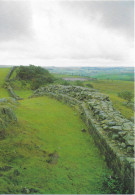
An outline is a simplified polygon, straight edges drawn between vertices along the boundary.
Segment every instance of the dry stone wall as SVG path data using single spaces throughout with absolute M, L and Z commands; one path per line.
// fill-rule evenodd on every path
M 9 95 L 17 100 L 21 100 L 24 98 L 21 98 L 17 95 L 16 94 L 13 90 L 13 89 L 10 84 L 10 78 L 12 75 L 14 71 L 17 67 L 15 66 L 11 68 L 5 79 L 5 86 L 7 89 L 9 93 Z
M 130 121 L 123 117 L 119 111 L 115 110 L 112 103 L 107 95 L 102 94 L 97 91 L 96 90 L 82 87 L 74 86 L 53 85 L 49 85 L 46 87 L 42 87 L 36 90 L 30 98 L 35 97 L 41 96 L 48 95 L 55 98 L 60 101 L 62 101 L 67 104 L 77 109 L 88 128 L 90 133 L 93 137 L 96 144 L 104 155 L 108 166 L 113 169 L 114 173 L 119 176 L 122 180 L 124 184 L 126 189 L 129 189 L 131 193 L 133 193 L 134 179 L 134 132 L 133 130 L 134 124 Z
M 14 68 L 11 68 L 8 74 L 5 79 L 5 86 L 8 90 L 11 97 L 7 98 L 1 98 L 0 101 L 0 139 L 3 139 L 6 133 L 6 128 L 9 123 L 13 123 L 17 122 L 17 118 L 12 108 L 17 104 L 17 101 L 15 100 L 21 99 L 20 97 L 15 94 L 11 86 L 10 85 L 10 78 L 16 68 L 17 67 L 12 67 Z
M 11 76 L 16 68 L 16 66 L 15 66 L 11 68 L 7 75 L 5 79 L 6 82 L 8 82 Z

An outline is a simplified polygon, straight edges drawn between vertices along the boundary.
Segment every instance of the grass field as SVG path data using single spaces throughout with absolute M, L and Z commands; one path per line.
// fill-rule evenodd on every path
M 69 107 L 53 99 L 46 97 L 42 97 L 30 99 L 27 98 L 31 93 L 30 89 L 26 91 L 22 89 L 15 92 L 26 99 L 20 101 L 15 111 L 18 119 L 18 124 L 11 124 L 6 130 L 6 134 L 5 139 L 0 140 L 0 193 L 7 194 L 25 194 L 29 193 L 34 194 L 77 194 L 100 194 L 105 192 L 102 188 L 103 176 L 106 174 L 111 174 L 111 172 L 106 166 L 104 159 L 95 145 L 92 138 L 86 130 L 85 134 L 81 131 L 84 127 L 87 131 L 85 124 L 81 120 L 76 112 Z M 9 69 L 0 69 L 1 77 L 1 86 L 0 84 L 1 97 L 9 96 L 6 90 L 2 88 L 5 77 Z
M 102 185 L 102 178 L 105 172 L 109 173 L 103 158 L 94 144 L 92 139 L 88 132 L 84 133 L 80 130 L 86 127 L 77 114 L 69 107 L 53 99 L 46 97 L 39 98 L 27 99 L 23 100 L 16 110 L 16 114 L 18 117 L 18 122 L 19 124 L 14 127 L 10 127 L 8 130 L 6 139 L 0 142 L 0 146 L 1 150 L 0 154 L 1 162 L 1 166 L 11 166 L 12 169 L 5 171 L 1 171 L 2 175 L 0 178 L 0 193 L 21 193 L 24 188 L 36 190 L 40 193 L 47 194 L 51 193 L 76 194 L 97 194 L 102 193 L 101 187 Z M 52 153 L 56 153 L 56 156 L 53 163 L 49 162 Z
M 20 97 L 25 98 L 26 98 L 30 96 L 31 94 L 32 96 L 33 91 L 31 90 L 25 89 L 21 89 L 17 90 L 17 89 L 13 91 Z
M 20 101 L 15 111 L 18 119 L 18 124 L 11 124 L 6 130 L 6 138 L 0 141 L 0 194 L 30 194 L 104 194 L 107 190 L 102 188 L 103 179 L 105 174 L 108 175 L 112 174 L 111 170 L 108 170 L 103 156 L 100 154 L 98 149 L 95 145 L 92 138 L 87 131 L 85 132 L 80 131 L 84 128 L 87 129 L 77 113 L 69 107 L 58 101 L 47 97 L 41 97 L 28 99 L 28 97 L 32 92 L 31 90 L 19 89 L 14 90 L 19 96 L 25 99 Z M 128 118 L 133 116 L 133 111 L 122 104 L 124 100 L 118 97 L 117 93 L 124 90 L 133 91 L 133 82 L 125 81 L 96 80 L 94 81 L 85 81 L 84 85 L 89 83 L 93 85 L 95 89 L 110 96 L 110 98 L 117 109 L 121 111 L 124 116 Z M 0 69 L 0 98 L 8 96 L 8 92 L 2 86 L 9 69 Z
M 112 80 L 118 80 L 129 81 L 133 81 L 134 79 L 134 72 L 130 73 L 125 73 L 119 72 L 121 73 L 115 73 L 111 74 L 113 73 L 107 74 L 98 74 L 93 77 L 101 80 L 103 79 L 104 81 L 105 79 Z
M 4 85 L 5 78 L 8 73 L 8 71 L 11 69 L 7 68 L 0 68 L 0 98 L 6 97 L 10 96 L 8 95 L 8 91 L 7 90 L 3 88 L 3 83 Z

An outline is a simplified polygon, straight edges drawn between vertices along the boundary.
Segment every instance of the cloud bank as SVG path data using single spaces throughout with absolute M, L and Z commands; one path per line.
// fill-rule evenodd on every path
M 133 57 L 134 50 L 133 46 L 134 20 L 134 1 L 64 1 L 41 1 L 43 0 L 35 1 L 9 1 L 0 1 L 0 58 L 0 64 L 24 64 L 26 65 L 31 64 L 51 66 L 133 66 Z

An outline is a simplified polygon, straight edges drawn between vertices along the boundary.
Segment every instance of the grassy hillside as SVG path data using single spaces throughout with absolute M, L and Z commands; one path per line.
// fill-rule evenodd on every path
M 9 68 L 0 68 L 0 98 L 7 97 L 9 96 L 7 90 L 3 88 L 3 83 L 4 85 L 5 78 L 8 73 L 8 71 L 11 69 Z
M 85 132 L 80 131 L 84 128 L 87 129 L 84 123 L 80 119 L 76 112 L 67 106 L 53 99 L 46 97 L 42 97 L 30 99 L 27 98 L 32 91 L 23 89 L 21 90 L 16 90 L 17 94 L 26 99 L 20 101 L 15 111 L 18 118 L 18 123 L 9 125 L 6 130 L 6 134 L 5 138 L 0 140 L 0 193 L 9 194 L 30 194 L 87 194 L 95 194 L 104 193 L 102 187 L 103 177 L 106 172 L 107 176 L 111 171 L 107 169 L 104 159 L 95 145 L 92 138 L 87 131 Z M 6 90 L 2 88 L 4 81 L 4 79 L 9 69 L 0 69 L 1 77 L 1 86 L 0 84 L 1 97 L 9 96 Z
M 22 101 L 16 111 L 18 118 L 18 125 L 8 128 L 6 139 L 0 142 L 0 146 L 1 150 L 0 154 L 1 162 L 0 167 L 4 167 L 8 166 L 7 170 L 0 170 L 1 177 L 0 178 L 0 193 L 23 193 L 31 189 L 31 193 L 48 193 L 56 194 L 54 193 L 73 194 L 95 194 L 102 193 L 101 187 L 102 185 L 102 177 L 107 170 L 106 165 L 103 158 L 94 144 L 92 138 L 88 134 L 88 132 L 84 133 L 80 130 L 86 127 L 77 114 L 69 107 L 53 99 L 46 97 L 42 97 L 40 98 L 26 99 Z
M 133 81 L 134 79 L 134 73 L 133 72 L 127 73 L 129 72 L 125 73 L 122 72 L 118 73 L 112 73 L 108 74 L 110 73 L 104 74 L 105 73 L 101 74 L 98 74 L 93 77 L 101 80 L 102 79 L 105 80 L 103 79 L 114 80 L 118 80 L 129 81 Z
M 41 97 L 28 99 L 28 96 L 31 95 L 32 91 L 28 89 L 17 87 L 21 83 L 17 82 L 15 91 L 20 97 L 24 97 L 24 100 L 20 101 L 15 111 L 19 122 L 15 125 L 7 126 L 5 139 L 0 140 L 0 193 L 9 194 L 102 194 L 106 193 L 106 189 L 102 188 L 105 174 L 109 175 L 113 173 L 106 166 L 106 164 L 98 149 L 95 145 L 92 138 L 89 134 L 85 125 L 81 120 L 78 114 L 68 106 L 56 100 L 46 97 Z M 94 81 L 87 81 L 83 82 L 84 87 L 88 83 L 92 84 L 95 89 L 97 89 L 103 93 L 108 94 L 113 102 L 115 107 L 122 112 L 123 115 L 128 118 L 133 116 L 133 111 L 129 108 L 123 106 L 123 100 L 117 96 L 117 93 L 124 90 L 128 90 L 133 92 L 133 82 L 121 81 L 96 80 Z M 0 98 L 8 96 L 8 92 L 2 88 L 6 74 L 8 73 L 8 69 L 0 69 Z M 114 188 L 113 183 L 108 184 L 113 188 Z M 82 132 L 81 129 L 86 129 L 86 132 Z
M 121 91 L 126 90 L 132 91 L 133 93 L 134 89 L 134 82 L 130 81 L 122 81 L 118 80 L 120 81 L 110 80 L 112 81 L 108 80 L 94 80 L 96 81 L 91 81 L 94 87 L 95 88 L 105 93 L 105 92 L 109 94 L 116 94 Z

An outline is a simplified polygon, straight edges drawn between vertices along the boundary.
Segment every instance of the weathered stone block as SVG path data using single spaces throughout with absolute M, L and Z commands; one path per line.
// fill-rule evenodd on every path
M 118 132 L 122 130 L 122 127 L 120 126 L 113 126 L 109 127 L 110 130 L 116 132 Z

